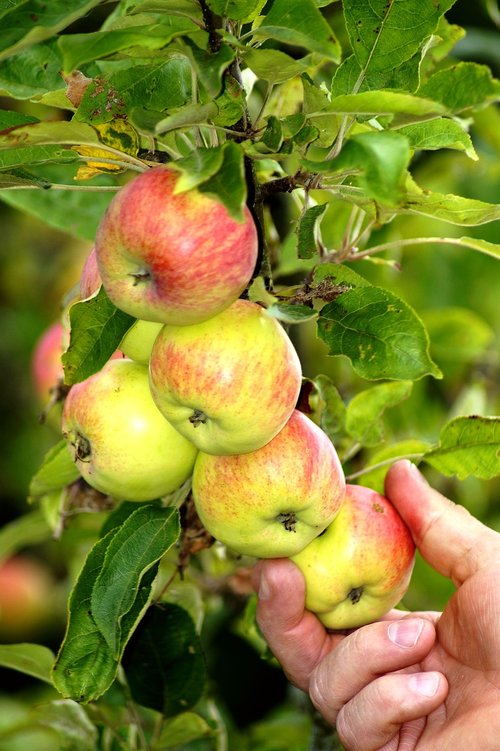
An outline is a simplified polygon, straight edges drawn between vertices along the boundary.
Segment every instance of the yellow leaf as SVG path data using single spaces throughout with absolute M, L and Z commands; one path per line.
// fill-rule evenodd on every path
M 139 147 L 139 137 L 136 131 L 126 120 L 117 119 L 110 122 L 93 126 L 100 136 L 102 144 L 124 154 L 124 158 L 120 161 L 120 155 L 99 147 L 82 145 L 72 147 L 75 151 L 83 157 L 89 157 L 85 164 L 79 167 L 75 176 L 74 180 L 87 180 L 101 173 L 116 173 L 124 171 L 124 165 L 116 162 L 127 162 L 126 155 L 136 155 Z

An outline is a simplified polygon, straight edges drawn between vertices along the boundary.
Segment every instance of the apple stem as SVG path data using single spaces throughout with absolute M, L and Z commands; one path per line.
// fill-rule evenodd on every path
M 189 420 L 193 426 L 193 427 L 197 427 L 201 424 L 205 424 L 207 421 L 207 417 L 205 413 L 201 410 L 195 409 L 192 414 L 189 418 Z
M 290 512 L 278 514 L 277 519 L 280 523 L 284 525 L 285 530 L 292 532 L 296 532 L 297 517 L 294 511 Z
M 363 592 L 363 588 L 361 587 L 354 587 L 356 588 L 352 588 L 350 592 L 348 593 L 348 597 L 353 605 L 357 604 L 360 600 Z

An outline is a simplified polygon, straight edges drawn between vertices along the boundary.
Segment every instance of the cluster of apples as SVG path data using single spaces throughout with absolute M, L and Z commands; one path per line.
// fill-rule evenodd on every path
M 258 236 L 251 213 L 245 208 L 243 222 L 235 221 L 218 201 L 196 189 L 178 191 L 179 174 L 171 168 L 155 167 L 129 181 L 114 197 L 97 231 L 95 246 L 85 264 L 80 283 L 82 299 L 96 293 L 102 284 L 113 304 L 137 319 L 120 344 L 122 356 L 111 360 L 97 373 L 70 388 L 63 408 L 62 431 L 81 474 L 91 486 L 118 499 L 145 501 L 169 495 L 191 478 L 195 508 L 207 531 L 234 552 L 255 557 L 291 557 L 303 571 L 307 586 L 307 604 L 329 628 L 348 628 L 375 619 L 399 601 L 408 586 L 415 551 L 408 529 L 386 499 L 366 488 L 346 485 L 342 467 L 332 442 L 319 426 L 296 408 L 302 380 L 301 364 L 291 340 L 279 322 L 260 305 L 240 297 L 250 283 L 258 258 Z

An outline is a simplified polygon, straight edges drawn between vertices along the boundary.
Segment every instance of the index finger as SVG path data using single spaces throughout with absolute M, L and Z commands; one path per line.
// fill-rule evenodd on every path
M 258 589 L 257 622 L 271 650 L 280 663 L 289 680 L 304 691 L 308 691 L 310 674 L 319 663 L 345 636 L 329 634 L 314 614 L 305 610 L 305 583 L 302 573 L 292 561 L 283 558 L 262 560 L 255 567 L 254 579 Z

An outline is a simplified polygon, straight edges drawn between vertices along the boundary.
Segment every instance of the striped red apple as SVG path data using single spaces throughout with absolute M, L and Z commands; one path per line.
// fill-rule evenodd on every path
M 243 221 L 236 221 L 220 201 L 196 189 L 178 192 L 180 173 L 170 168 L 155 167 L 133 178 L 113 198 L 98 228 L 95 244 L 98 267 L 105 290 L 117 307 L 139 319 L 177 325 L 195 324 L 218 314 L 237 299 L 249 283 L 256 264 L 258 251 L 257 231 L 249 210 L 244 206 Z

